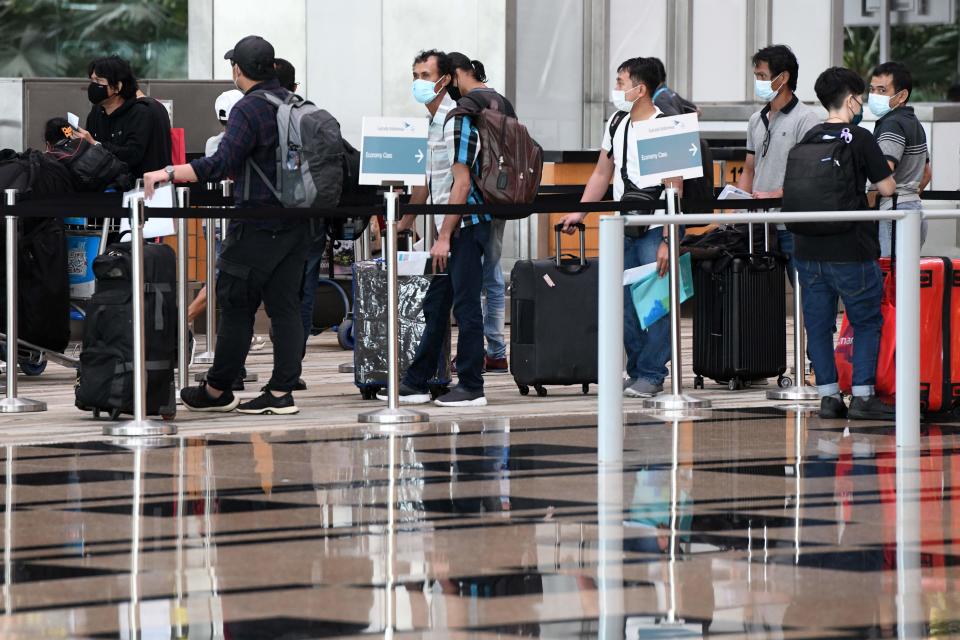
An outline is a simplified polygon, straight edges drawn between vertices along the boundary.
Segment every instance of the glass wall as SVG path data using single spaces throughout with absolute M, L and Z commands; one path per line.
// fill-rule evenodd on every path
M 0 0 L 0 77 L 85 77 L 89 61 L 100 56 L 116 54 L 130 60 L 138 77 L 165 79 L 186 78 L 188 70 L 187 27 L 188 0 L 131 0 L 116 2 L 71 2 L 64 0 Z

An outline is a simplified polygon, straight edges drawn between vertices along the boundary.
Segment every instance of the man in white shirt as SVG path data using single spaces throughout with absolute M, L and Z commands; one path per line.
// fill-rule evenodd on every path
M 659 67 L 652 58 L 632 58 L 620 65 L 612 101 L 618 110 L 607 123 L 596 167 L 584 190 L 581 202 L 596 202 L 603 198 L 612 178 L 615 200 L 622 200 L 626 192 L 633 198 L 642 194 L 653 200 L 660 199 L 663 190 L 661 186 L 637 188 L 636 184 L 641 183 L 638 146 L 633 129 L 634 123 L 659 117 L 662 112 L 653 104 L 653 96 L 660 82 Z M 624 340 L 627 357 L 627 379 L 624 383 L 624 395 L 637 398 L 652 397 L 663 391 L 663 382 L 668 372 L 665 366 L 670 357 L 670 325 L 667 317 L 657 321 L 646 330 L 642 330 L 629 290 L 624 288 Z M 668 269 L 667 229 L 661 226 L 627 227 L 624 248 L 624 269 L 656 262 L 660 277 L 664 276 Z M 565 232 L 573 233 L 586 214 L 572 212 L 561 219 Z M 681 190 L 682 180 L 677 178 L 663 181 Z M 621 211 L 625 215 L 653 213 L 649 211 Z

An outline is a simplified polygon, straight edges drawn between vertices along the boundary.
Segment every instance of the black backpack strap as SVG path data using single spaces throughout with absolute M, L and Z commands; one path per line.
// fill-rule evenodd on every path
M 609 128 L 609 133 L 611 141 L 611 148 L 607 153 L 608 158 L 612 158 L 614 153 L 613 146 L 613 142 L 616 131 L 620 125 L 627 116 L 629 112 L 621 111 L 617 111 L 613 116 Z

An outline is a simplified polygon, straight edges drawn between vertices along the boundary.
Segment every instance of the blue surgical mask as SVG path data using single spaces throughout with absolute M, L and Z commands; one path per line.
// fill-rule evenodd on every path
M 611 101 L 617 110 L 630 112 L 639 96 L 632 101 L 626 100 L 626 94 L 636 89 L 638 85 L 624 91 L 620 90 L 611 90 Z
M 879 94 L 871 93 L 868 98 L 868 107 L 873 114 L 878 118 L 881 118 L 892 110 L 890 103 L 891 97 Z
M 412 92 L 414 98 L 418 103 L 427 104 L 433 101 L 439 94 L 435 89 L 440 80 L 433 82 L 421 79 L 417 79 L 413 81 Z
M 757 98 L 764 102 L 770 102 L 776 97 L 779 92 L 779 89 L 775 90 L 773 88 L 773 81 L 777 79 L 770 80 L 770 81 L 755 79 L 755 94 Z M 782 84 L 780 88 L 781 90 L 783 85 Z
M 860 108 L 859 112 L 854 114 L 850 123 L 855 126 L 859 125 L 863 119 L 863 107 L 862 103 L 859 103 Z M 859 102 L 856 99 L 855 102 Z

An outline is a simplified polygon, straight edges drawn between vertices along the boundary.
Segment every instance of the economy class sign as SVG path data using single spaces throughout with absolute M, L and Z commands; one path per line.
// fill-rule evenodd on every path
M 668 116 L 634 123 L 634 133 L 637 139 L 639 163 L 640 181 L 638 187 L 658 186 L 664 178 L 681 177 L 685 179 L 703 177 L 703 172 L 699 133 L 699 125 L 696 113 L 675 116 Z
M 366 185 L 379 185 L 391 182 L 401 182 L 409 186 L 423 186 L 426 181 L 428 123 L 425 118 L 364 117 L 362 127 L 361 160 L 359 183 Z

